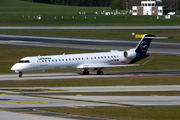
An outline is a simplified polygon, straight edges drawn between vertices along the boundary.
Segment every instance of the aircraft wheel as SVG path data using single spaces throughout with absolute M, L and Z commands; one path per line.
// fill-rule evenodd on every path
M 22 77 L 23 73 L 22 75 L 22 72 L 19 72 L 19 77 Z
M 89 71 L 83 71 L 83 75 L 89 75 Z
M 103 71 L 99 71 L 98 69 L 97 74 L 98 75 L 103 75 Z

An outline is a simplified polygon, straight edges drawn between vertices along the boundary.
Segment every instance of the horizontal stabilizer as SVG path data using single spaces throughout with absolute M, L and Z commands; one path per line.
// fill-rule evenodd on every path
M 135 38 L 144 38 L 142 37 L 149 39 L 169 39 L 174 37 L 170 37 L 160 36 L 154 36 L 156 35 L 150 36 L 146 36 L 146 34 L 144 35 L 135 35 Z
M 157 36 L 153 36 L 151 37 L 146 37 L 144 38 L 153 39 L 169 39 L 174 37 L 169 37 Z

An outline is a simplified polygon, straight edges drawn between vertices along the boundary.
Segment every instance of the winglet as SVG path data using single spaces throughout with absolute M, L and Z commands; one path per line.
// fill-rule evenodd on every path
M 146 62 L 142 64 L 140 65 L 145 65 L 149 63 L 153 58 L 152 56 L 152 58 L 146 61 Z

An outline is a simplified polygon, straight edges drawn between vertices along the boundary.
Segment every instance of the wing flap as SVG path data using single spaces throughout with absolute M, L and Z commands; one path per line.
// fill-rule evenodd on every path
M 119 67 L 124 67 L 135 66 L 139 66 L 148 64 L 153 58 L 152 58 L 148 60 L 142 64 L 131 64 L 119 65 L 115 65 L 101 64 L 88 64 L 84 65 L 84 64 L 77 66 L 77 68 L 82 69 L 87 69 L 100 68 L 106 68 Z
M 138 66 L 141 64 L 129 64 L 125 65 L 81 65 L 76 68 L 83 69 L 87 69 L 100 68 L 106 68 L 119 67 L 123 67 L 134 66 Z

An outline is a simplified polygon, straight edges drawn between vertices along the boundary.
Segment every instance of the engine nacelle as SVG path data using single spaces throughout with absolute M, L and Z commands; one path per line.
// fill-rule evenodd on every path
M 124 51 L 124 57 L 128 59 L 131 59 L 136 58 L 137 54 L 134 50 L 130 50 L 128 51 Z

